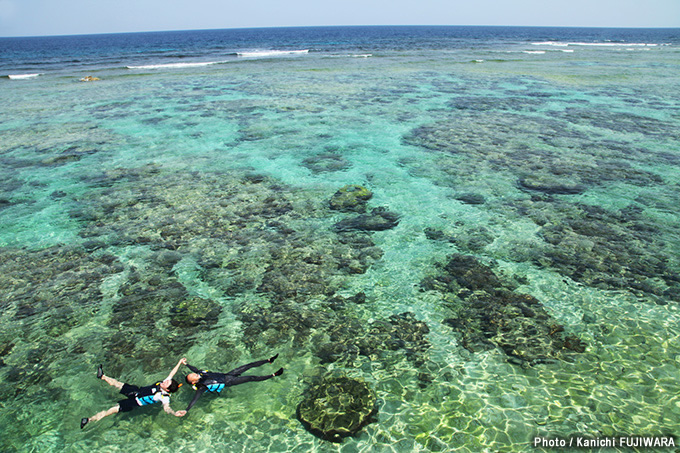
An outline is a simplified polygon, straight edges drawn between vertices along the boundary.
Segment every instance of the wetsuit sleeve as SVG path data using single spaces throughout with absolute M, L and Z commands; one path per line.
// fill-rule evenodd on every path
M 186 410 L 188 412 L 197 401 L 200 397 L 207 389 L 208 388 L 204 386 L 200 386 L 197 390 L 192 400 L 189 404 Z
M 200 375 L 200 370 L 193 366 L 188 364 L 185 365 L 191 370 L 191 371 L 195 373 L 199 373 Z

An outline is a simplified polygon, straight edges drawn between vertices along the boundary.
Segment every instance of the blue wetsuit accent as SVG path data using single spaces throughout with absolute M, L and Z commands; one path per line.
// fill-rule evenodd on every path
M 157 402 L 154 398 L 154 395 L 148 395 L 150 396 L 138 397 L 138 402 L 139 402 L 141 406 L 143 406 L 156 403 Z
M 208 392 L 219 393 L 225 388 L 225 384 L 208 384 L 210 385 L 206 385 L 207 389 Z

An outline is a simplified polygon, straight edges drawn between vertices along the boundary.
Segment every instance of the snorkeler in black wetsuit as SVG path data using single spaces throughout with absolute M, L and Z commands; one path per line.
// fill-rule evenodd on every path
M 177 383 L 173 378 L 182 364 L 187 364 L 187 358 L 182 358 L 173 369 L 166 379 L 155 384 L 143 387 L 127 384 L 105 375 L 100 364 L 97 370 L 97 378 L 103 380 L 120 391 L 127 399 L 119 401 L 119 403 L 107 410 L 102 411 L 91 417 L 82 418 L 80 424 L 81 429 L 85 427 L 88 423 L 100 420 L 105 417 L 121 412 L 125 412 L 130 411 L 138 407 L 161 402 L 166 413 L 180 417 L 185 415 L 187 411 L 175 411 L 170 408 L 170 394 L 174 393 L 180 388 L 182 384 Z
M 188 406 L 185 412 L 188 412 L 204 392 L 220 393 L 226 387 L 253 381 L 261 381 L 270 379 L 283 373 L 283 367 L 271 375 L 261 376 L 241 376 L 241 374 L 251 368 L 258 367 L 269 363 L 273 363 L 278 356 L 278 354 L 269 359 L 254 362 L 244 365 L 226 373 L 210 372 L 206 370 L 202 371 L 188 364 L 185 365 L 193 372 L 186 375 L 186 381 L 196 390 L 196 394 Z

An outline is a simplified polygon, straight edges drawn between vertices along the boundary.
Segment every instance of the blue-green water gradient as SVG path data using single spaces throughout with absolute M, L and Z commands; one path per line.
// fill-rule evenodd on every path
M 2 39 L 3 63 L 0 79 L 0 383 L 0 427 L 3 451 L 410 451 L 528 451 L 535 437 L 680 435 L 679 189 L 680 171 L 680 41 L 676 30 L 613 30 L 390 27 L 223 31 L 57 38 L 49 47 L 42 38 Z M 516 332 L 488 336 L 491 347 L 474 347 L 455 321 L 473 300 L 464 284 L 432 285 L 451 255 L 470 256 L 489 267 L 505 289 L 538 299 L 553 326 L 582 341 L 584 350 L 544 351 L 549 360 L 525 361 L 507 345 Z M 185 419 L 169 416 L 157 407 L 109 417 L 80 430 L 79 419 L 115 405 L 118 395 L 94 376 L 98 363 L 115 378 L 142 385 L 163 379 L 181 356 L 198 366 L 221 372 L 277 353 L 285 373 L 280 378 L 229 388 L 218 397 L 204 396 Z M 315 437 L 296 419 L 296 409 L 313 379 L 332 371 L 365 380 L 378 396 L 376 419 L 339 445 Z M 373 193 L 365 212 L 381 207 L 399 215 L 398 225 L 379 231 L 341 232 L 335 224 L 361 214 L 329 209 L 330 197 L 347 184 L 363 185 Z M 400 314 L 428 332 L 415 340 L 395 330 L 383 334 Z M 185 409 L 193 393 L 184 386 L 171 402 L 174 409 Z

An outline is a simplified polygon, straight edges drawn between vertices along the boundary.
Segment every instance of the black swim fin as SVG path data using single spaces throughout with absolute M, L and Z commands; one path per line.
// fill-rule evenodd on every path
M 82 418 L 80 424 L 81 429 L 83 429 L 85 425 L 89 422 L 89 418 L 85 417 L 86 418 Z
M 283 374 L 284 369 L 282 368 L 281 367 L 278 371 L 273 374 L 273 376 L 279 376 Z
M 97 378 L 101 380 L 104 375 L 103 371 L 102 364 L 100 364 L 97 369 Z
M 269 363 L 273 363 L 279 355 L 280 354 L 277 354 L 274 356 L 269 359 L 268 358 Z

